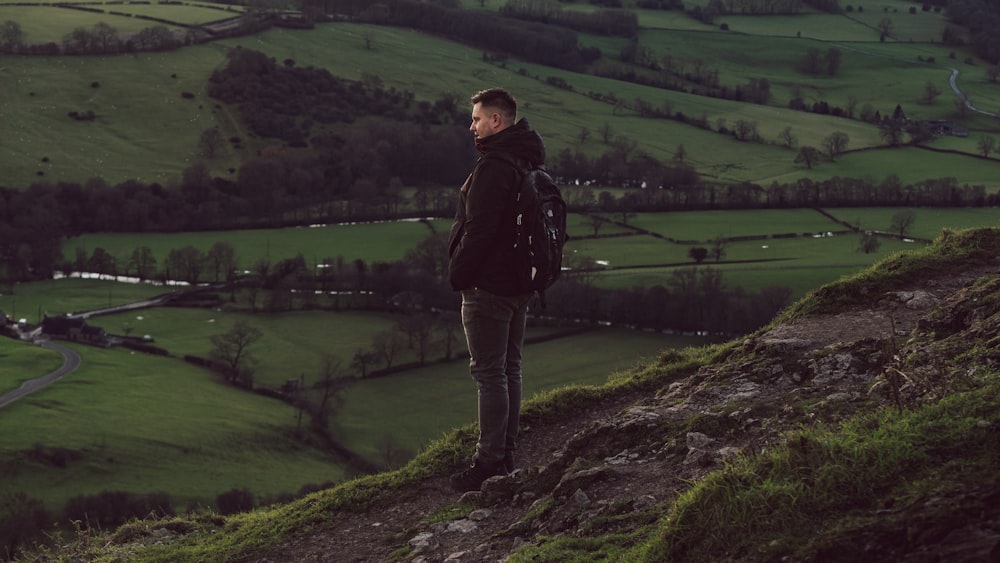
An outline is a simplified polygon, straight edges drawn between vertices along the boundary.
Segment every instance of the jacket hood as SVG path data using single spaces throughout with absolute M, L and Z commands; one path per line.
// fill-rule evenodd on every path
M 545 148 L 541 136 L 531 127 L 526 118 L 523 118 L 512 126 L 500 132 L 483 139 L 477 140 L 476 145 L 480 152 L 484 154 L 495 151 L 508 153 L 528 161 L 533 165 L 538 166 L 545 163 Z

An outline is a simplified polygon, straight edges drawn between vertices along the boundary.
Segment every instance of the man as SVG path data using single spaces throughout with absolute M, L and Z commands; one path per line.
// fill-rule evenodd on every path
M 472 122 L 470 127 L 481 155 L 460 191 L 460 199 L 449 241 L 451 287 L 462 295 L 462 320 L 470 356 L 470 372 L 477 384 L 480 434 L 471 466 L 464 471 L 451 476 L 452 487 L 461 492 L 477 490 L 487 478 L 513 471 L 521 401 L 521 355 L 530 293 L 519 287 L 515 266 L 513 206 L 520 183 L 520 172 L 509 160 L 495 157 L 501 152 L 533 165 L 544 164 L 545 150 L 541 136 L 523 119 L 517 121 L 517 105 L 513 96 L 504 89 L 493 88 L 478 92 L 472 98 Z

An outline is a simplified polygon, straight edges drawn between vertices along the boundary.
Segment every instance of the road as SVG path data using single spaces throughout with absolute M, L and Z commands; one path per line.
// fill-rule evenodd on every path
M 44 376 L 26 381 L 16 390 L 0 395 L 0 408 L 1 408 L 66 376 L 76 370 L 81 364 L 81 359 L 78 353 L 73 350 L 51 340 L 43 340 L 38 343 L 43 347 L 54 350 L 62 354 L 64 359 L 63 365 L 58 369 Z
M 972 111 L 989 116 L 998 117 L 998 114 L 993 113 L 978 109 L 974 106 L 965 94 L 960 89 L 957 84 L 957 78 L 959 74 L 959 70 L 957 68 L 951 67 L 952 72 L 949 81 L 952 89 L 955 93 L 962 101 L 967 108 Z

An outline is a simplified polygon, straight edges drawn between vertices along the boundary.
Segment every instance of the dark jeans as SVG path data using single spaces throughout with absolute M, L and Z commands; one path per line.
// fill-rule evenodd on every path
M 528 303 L 532 294 L 509 297 L 496 295 L 479 289 L 462 290 L 462 320 L 470 356 L 470 372 L 478 386 L 478 412 L 480 435 L 476 450 L 476 459 L 490 464 L 502 461 L 506 452 L 515 450 L 520 413 L 522 380 L 521 359 Z

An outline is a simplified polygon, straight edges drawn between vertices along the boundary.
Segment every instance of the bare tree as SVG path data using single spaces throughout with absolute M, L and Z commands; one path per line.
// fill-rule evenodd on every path
M 793 133 L 790 126 L 786 126 L 779 135 L 779 139 L 785 147 L 792 150 L 797 142 L 797 139 Z
M 832 133 L 823 140 L 823 144 L 830 159 L 833 160 L 845 151 L 849 143 L 849 137 L 845 132 L 837 131 Z
M 810 170 L 814 164 L 818 162 L 820 155 L 819 150 L 811 146 L 802 146 L 800 149 L 794 161 L 796 163 L 804 163 Z
M 377 353 L 372 349 L 358 348 L 352 359 L 351 367 L 361 371 L 361 377 L 367 377 L 368 367 L 377 361 Z
M 870 231 L 863 231 L 860 236 L 859 250 L 867 255 L 875 252 L 880 248 L 880 241 L 874 233 Z
M 328 432 L 328 426 L 333 410 L 342 404 L 341 392 L 354 380 L 345 374 L 340 359 L 328 354 L 322 358 L 315 387 L 320 390 L 320 397 L 311 421 L 313 427 L 323 433 Z
M 206 158 L 215 158 L 224 145 L 224 140 L 222 134 L 216 126 L 203 131 L 199 140 L 199 152 Z
M 711 241 L 711 247 L 709 251 L 715 262 L 719 262 L 726 254 L 726 247 L 728 243 L 726 239 L 723 236 L 719 235 Z
M 986 158 L 989 158 L 990 153 L 996 150 L 996 139 L 992 136 L 981 136 L 977 143 L 977 148 L 982 155 Z
M 386 368 L 391 368 L 394 361 L 398 353 L 404 345 L 401 335 L 395 330 L 388 330 L 377 333 L 374 337 L 373 342 L 373 348 L 378 356 L 385 364 Z
M 891 232 L 897 233 L 900 238 L 905 237 L 907 233 L 911 230 L 915 222 L 916 214 L 914 210 L 910 209 L 903 209 L 893 214 L 889 228 Z
M 263 337 L 263 331 L 242 320 L 235 322 L 232 328 L 223 334 L 215 335 L 210 338 L 213 347 L 210 353 L 210 358 L 223 364 L 226 369 L 225 377 L 229 382 L 247 387 L 252 389 L 253 366 L 256 360 L 249 349 Z
M 932 104 L 935 100 L 942 92 L 936 86 L 932 81 L 927 81 L 924 88 L 924 93 L 920 100 L 923 104 Z

